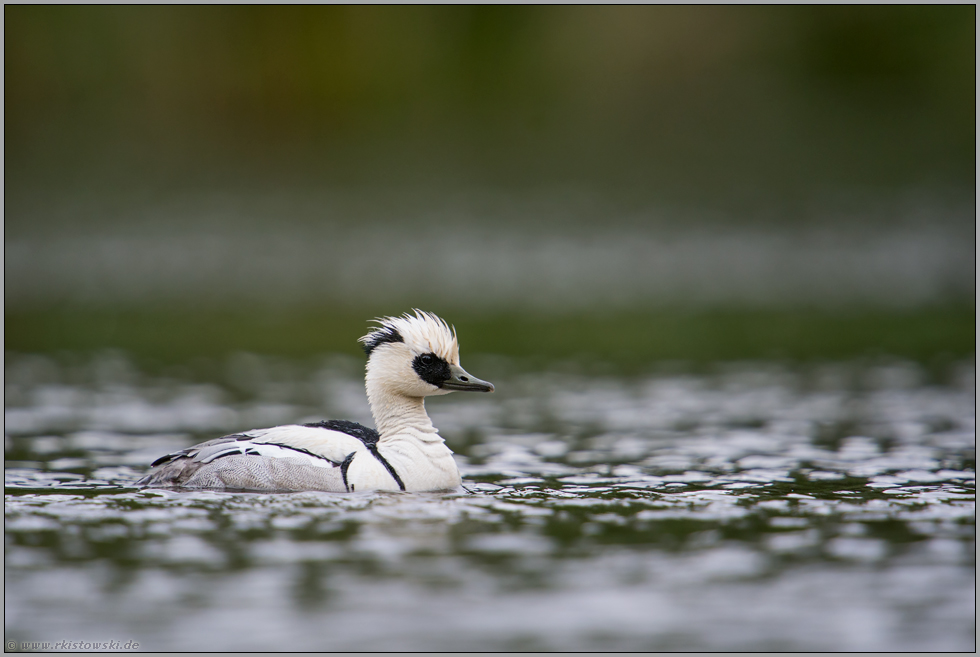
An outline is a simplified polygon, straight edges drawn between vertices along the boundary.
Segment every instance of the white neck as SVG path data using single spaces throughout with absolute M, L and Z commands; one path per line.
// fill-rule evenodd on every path
M 402 434 L 420 434 L 419 438 L 437 438 L 438 434 L 424 408 L 424 397 L 410 397 L 390 391 L 369 378 L 367 382 L 367 395 L 376 427 L 380 435 L 380 440 L 384 441 L 386 437 Z
M 425 410 L 424 397 L 411 395 L 390 385 L 391 373 L 383 364 L 371 362 L 366 373 L 366 390 L 376 427 L 380 435 L 378 450 L 399 474 L 407 490 L 414 491 L 453 489 L 461 484 L 460 475 L 451 451 L 436 430 Z

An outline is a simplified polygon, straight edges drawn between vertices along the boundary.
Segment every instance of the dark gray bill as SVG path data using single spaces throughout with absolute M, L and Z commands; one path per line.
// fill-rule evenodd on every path
M 469 374 L 459 366 L 450 364 L 449 366 L 451 375 L 450 378 L 442 383 L 441 388 L 449 390 L 460 391 L 493 392 L 494 388 L 493 384 L 479 379 Z

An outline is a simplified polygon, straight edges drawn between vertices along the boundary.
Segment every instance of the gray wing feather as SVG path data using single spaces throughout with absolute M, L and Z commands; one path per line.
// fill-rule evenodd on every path
M 136 484 L 140 486 L 166 488 L 227 489 L 274 491 L 308 491 L 312 490 L 342 492 L 346 491 L 340 466 L 322 458 L 322 465 L 312 465 L 307 455 L 297 453 L 295 458 L 279 456 L 263 456 L 254 451 L 263 447 L 249 442 L 247 436 L 233 435 L 205 442 L 163 457 L 154 462 L 154 469 Z
M 178 460 L 184 457 L 197 460 L 210 456 L 212 461 L 215 456 L 216 452 L 225 450 L 243 442 L 247 441 L 247 437 L 239 434 L 233 434 L 201 443 L 185 449 L 164 456 L 154 461 L 151 465 L 153 467 Z M 239 451 L 237 447 L 234 447 L 234 451 Z
M 261 490 L 274 491 L 308 491 L 312 490 L 342 492 L 346 491 L 339 467 L 329 468 L 316 467 L 298 459 L 275 457 L 233 455 L 224 457 L 219 461 L 203 464 L 185 479 L 180 486 L 189 488 Z

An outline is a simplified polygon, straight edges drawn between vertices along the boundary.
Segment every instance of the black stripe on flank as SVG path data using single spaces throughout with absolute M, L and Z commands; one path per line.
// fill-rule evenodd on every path
M 406 489 L 403 482 L 391 464 L 382 456 L 378 450 L 377 445 L 367 445 L 369 450 L 385 467 L 398 485 L 400 490 L 404 492 Z
M 404 483 L 392 465 L 382 456 L 378 450 L 379 433 L 375 430 L 355 422 L 343 420 L 328 420 L 302 425 L 307 427 L 328 429 L 345 433 L 359 439 L 367 448 L 386 468 L 402 491 L 406 490 Z M 345 486 L 347 488 L 346 472 L 354 455 L 353 451 L 341 465 Z M 448 364 L 446 368 L 448 373 Z
M 383 327 L 371 333 L 363 345 L 363 349 L 369 358 L 374 349 L 383 344 L 390 343 L 403 343 L 404 340 L 400 333 L 393 327 Z
M 412 365 L 414 370 L 422 380 L 435 386 L 441 388 L 443 383 L 451 378 L 452 374 L 448 363 L 443 359 L 432 353 L 426 353 L 418 356 L 414 359 Z
M 344 460 L 340 465 L 343 483 L 347 492 L 351 492 L 351 489 L 348 484 L 347 475 L 348 470 L 352 461 L 356 454 L 356 452 L 350 452 Z
M 267 442 L 265 443 L 256 443 L 256 445 L 269 445 L 297 452 L 329 462 L 334 466 L 340 465 L 338 463 L 321 455 L 317 454 L 305 449 L 273 442 Z M 246 447 L 244 455 L 252 455 L 261 456 L 261 454 L 256 448 Z M 242 452 L 228 452 L 217 456 L 211 461 L 216 460 L 227 456 L 242 455 Z

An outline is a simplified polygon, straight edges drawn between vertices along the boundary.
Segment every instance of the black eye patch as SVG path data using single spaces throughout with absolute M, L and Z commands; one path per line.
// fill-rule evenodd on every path
M 441 388 L 444 382 L 451 378 L 451 373 L 449 365 L 446 361 L 431 353 L 418 355 L 413 361 L 413 368 L 422 380 Z

